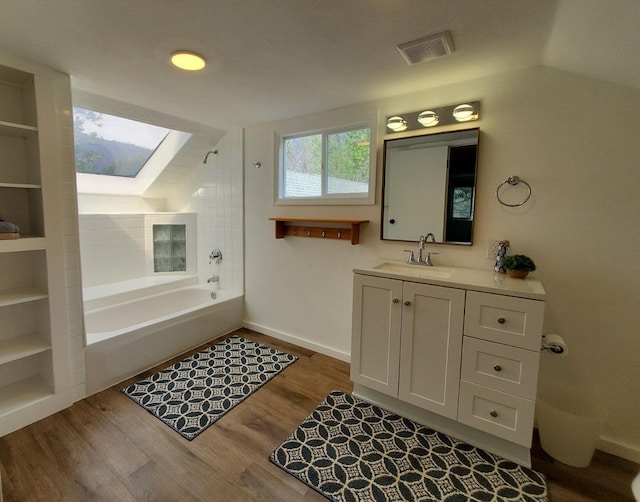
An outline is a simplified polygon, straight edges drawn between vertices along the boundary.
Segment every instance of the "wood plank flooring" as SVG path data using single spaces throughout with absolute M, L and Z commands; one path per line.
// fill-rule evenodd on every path
M 322 501 L 326 499 L 269 462 L 267 457 L 332 389 L 352 392 L 348 364 L 314 352 L 244 329 L 235 333 L 293 354 L 300 359 L 273 379 L 190 443 L 120 392 L 122 387 L 206 347 L 210 343 L 112 388 L 75 403 L 72 407 L 0 439 L 4 502 L 157 501 L 168 502 L 207 501 Z M 554 463 L 536 444 L 534 451 L 534 468 L 548 475 L 551 502 L 599 501 L 633 501 L 629 485 L 640 466 L 598 451 L 589 469 L 577 469 Z

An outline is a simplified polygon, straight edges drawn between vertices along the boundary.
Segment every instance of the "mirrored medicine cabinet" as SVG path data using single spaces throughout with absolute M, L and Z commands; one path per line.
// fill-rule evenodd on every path
M 383 205 L 382 212 L 381 240 L 417 241 L 421 235 L 434 234 L 436 243 L 472 245 L 479 128 L 468 129 L 425 135 L 388 139 L 384 143 Z

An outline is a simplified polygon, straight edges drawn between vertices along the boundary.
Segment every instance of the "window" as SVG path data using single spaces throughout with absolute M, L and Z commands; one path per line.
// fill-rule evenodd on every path
M 473 204 L 473 187 L 453 187 L 452 216 L 453 219 L 470 219 L 472 214 Z
M 276 204 L 372 204 L 374 196 L 375 148 L 373 146 L 372 127 L 368 124 L 361 124 L 356 126 L 318 131 L 310 133 L 283 135 L 279 137 L 279 163 L 276 199 Z
M 73 107 L 76 172 L 94 174 L 135 178 L 158 147 L 166 137 L 170 130 L 165 128 L 77 107 Z

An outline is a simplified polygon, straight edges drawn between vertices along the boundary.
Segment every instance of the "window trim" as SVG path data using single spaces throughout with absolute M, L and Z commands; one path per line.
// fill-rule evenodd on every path
M 356 120 L 341 121 L 340 125 L 335 125 L 337 120 L 332 121 L 334 125 L 328 125 L 319 121 L 313 124 L 317 127 L 290 127 L 274 132 L 274 205 L 375 205 L 375 197 L 377 162 L 377 111 L 366 110 L 365 114 L 359 113 Z M 339 133 L 368 127 L 370 131 L 370 148 L 369 171 L 368 192 L 358 195 L 353 193 L 341 194 L 323 194 L 318 196 L 302 197 L 282 197 L 284 178 L 282 170 L 284 166 L 284 140 L 293 138 L 309 136 L 316 134 L 322 134 L 322 191 L 326 192 L 327 188 L 326 169 L 326 152 L 327 136 Z

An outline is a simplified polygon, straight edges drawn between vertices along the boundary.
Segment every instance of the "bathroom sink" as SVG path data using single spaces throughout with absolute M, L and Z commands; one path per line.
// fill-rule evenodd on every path
M 376 270 L 413 277 L 436 278 L 447 279 L 453 274 L 454 270 L 452 269 L 434 266 L 413 265 L 404 263 L 385 261 L 373 267 Z

